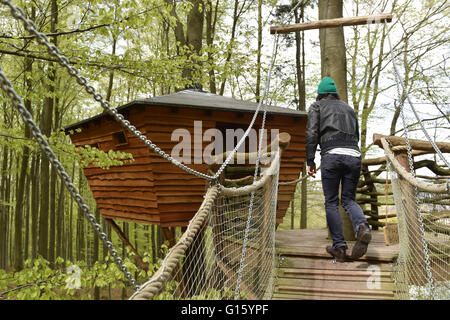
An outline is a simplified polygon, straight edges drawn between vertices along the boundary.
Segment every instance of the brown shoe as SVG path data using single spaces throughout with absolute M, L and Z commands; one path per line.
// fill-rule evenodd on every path
M 326 249 L 327 253 L 328 253 L 338 262 L 346 262 L 349 260 L 347 255 L 346 252 L 346 247 L 342 247 L 334 248 L 331 246 L 327 246 Z
M 366 224 L 362 224 L 359 228 L 357 235 L 356 243 L 355 244 L 352 250 L 351 257 L 351 259 L 356 260 L 363 256 L 367 252 L 368 244 L 370 243 L 371 239 L 371 233 L 370 229 Z

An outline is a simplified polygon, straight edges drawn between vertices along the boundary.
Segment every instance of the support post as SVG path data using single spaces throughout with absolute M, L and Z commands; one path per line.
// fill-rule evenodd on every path
M 400 175 L 398 175 L 399 182 L 402 193 L 402 200 L 404 209 L 403 229 L 406 230 L 408 242 L 407 248 L 408 256 L 407 271 L 410 284 L 419 285 L 423 285 L 427 283 L 426 261 L 423 244 L 421 237 L 423 236 L 419 223 L 419 216 L 420 212 L 415 201 L 415 190 L 411 184 Z M 395 152 L 395 158 L 403 168 L 404 167 L 407 172 L 411 172 L 408 159 L 408 154 L 404 151 Z
M 127 238 L 120 228 L 115 222 L 113 219 L 105 218 L 105 219 L 111 227 L 117 234 L 119 237 L 124 243 L 124 244 L 128 246 L 135 255 L 134 256 L 137 262 L 140 266 L 141 268 L 147 272 L 148 272 L 148 268 L 147 263 L 143 262 L 142 258 L 134 247 Z

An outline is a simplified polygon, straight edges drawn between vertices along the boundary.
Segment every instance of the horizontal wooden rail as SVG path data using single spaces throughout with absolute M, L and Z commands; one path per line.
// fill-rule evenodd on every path
M 337 27 L 346 26 L 351 26 L 377 23 L 388 22 L 392 22 L 392 14 L 384 13 L 385 14 L 363 16 L 355 17 L 344 18 L 328 19 L 320 20 L 312 22 L 296 24 L 288 25 L 274 26 L 270 27 L 270 33 L 273 34 L 276 32 L 279 34 L 282 34 L 307 30 Z
M 385 138 L 389 141 L 392 146 L 398 146 L 407 144 L 405 138 L 394 136 L 387 136 L 375 133 L 373 136 L 373 143 L 378 146 L 382 148 L 381 138 Z M 409 139 L 409 142 L 412 148 L 416 150 L 427 151 L 434 153 L 435 151 L 433 147 L 430 142 L 422 140 L 414 139 Z M 440 151 L 444 153 L 450 153 L 450 143 L 446 142 L 435 142 Z

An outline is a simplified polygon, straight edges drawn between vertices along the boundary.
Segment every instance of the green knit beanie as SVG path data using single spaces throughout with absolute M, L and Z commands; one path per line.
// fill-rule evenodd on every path
M 320 83 L 318 87 L 318 91 L 317 92 L 318 94 L 333 93 L 338 93 L 337 90 L 334 80 L 329 77 L 324 77 Z

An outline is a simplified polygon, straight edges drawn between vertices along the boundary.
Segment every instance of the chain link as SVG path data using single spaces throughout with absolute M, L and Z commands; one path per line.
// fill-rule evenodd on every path
M 62 181 L 94 229 L 106 246 L 115 260 L 120 269 L 133 286 L 136 291 L 139 287 L 137 285 L 135 280 L 124 264 L 122 259 L 118 255 L 117 251 L 113 247 L 112 242 L 108 240 L 107 235 L 103 232 L 101 227 L 87 205 L 61 164 L 44 136 L 34 121 L 32 115 L 25 107 L 21 98 L 16 92 L 4 73 L 0 66 L 0 86 L 10 99 L 13 105 L 18 111 L 26 124 L 37 141 L 41 149 L 43 150 L 49 161 L 55 168 Z

